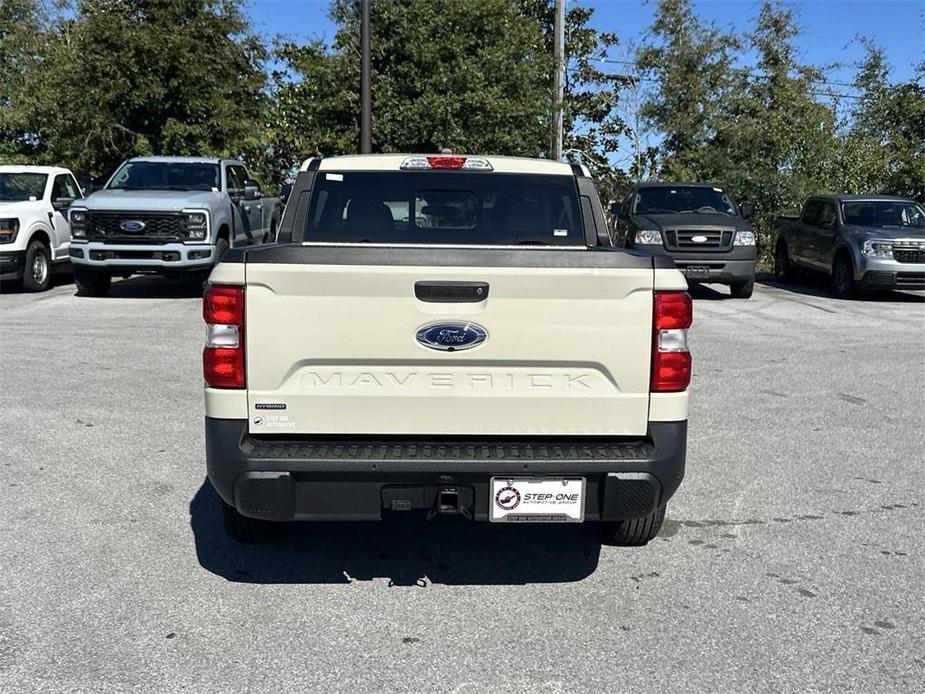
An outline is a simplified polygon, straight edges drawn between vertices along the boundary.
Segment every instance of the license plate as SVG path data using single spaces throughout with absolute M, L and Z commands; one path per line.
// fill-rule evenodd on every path
M 688 266 L 683 269 L 683 273 L 686 277 L 694 279 L 705 278 L 709 278 L 709 267 L 705 266 Z
M 582 522 L 584 518 L 585 478 L 513 478 L 493 477 L 491 481 L 491 506 L 490 521 L 495 522 Z

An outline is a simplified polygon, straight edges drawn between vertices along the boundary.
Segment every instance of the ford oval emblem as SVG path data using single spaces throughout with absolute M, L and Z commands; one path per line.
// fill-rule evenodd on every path
M 134 233 L 141 232 L 145 227 L 145 223 L 140 220 L 127 219 L 129 220 L 123 220 L 120 224 L 120 229 L 128 233 Z
M 459 351 L 472 348 L 484 342 L 487 337 L 487 331 L 482 327 L 472 322 L 438 322 L 423 326 L 416 331 L 416 338 L 419 343 L 429 348 L 444 351 Z
M 691 237 L 691 241 L 697 243 L 703 243 L 707 241 L 708 240 L 706 236 L 700 235 L 699 235 Z

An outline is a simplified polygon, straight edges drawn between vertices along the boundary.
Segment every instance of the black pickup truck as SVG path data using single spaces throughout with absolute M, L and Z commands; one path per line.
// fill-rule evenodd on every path
M 654 254 L 670 256 L 690 283 L 716 283 L 729 285 L 734 298 L 749 298 L 753 293 L 756 257 L 756 237 L 747 219 L 751 217 L 752 209 L 750 205 L 737 206 L 728 194 L 711 184 L 671 183 L 637 183 L 622 202 L 612 204 L 611 212 L 616 218 L 616 242 L 630 249 L 643 250 Z

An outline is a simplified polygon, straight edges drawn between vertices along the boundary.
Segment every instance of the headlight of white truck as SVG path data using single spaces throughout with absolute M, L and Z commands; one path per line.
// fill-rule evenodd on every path
M 755 235 L 753 231 L 747 230 L 741 230 L 736 232 L 734 239 L 734 246 L 755 246 Z
M 70 229 L 72 239 L 86 239 L 86 220 L 87 210 L 79 208 L 71 208 L 69 212 Z
M 640 245 L 662 245 L 663 241 L 662 240 L 661 232 L 657 230 L 638 230 L 635 235 L 635 244 Z
M 0 244 L 8 244 L 14 242 L 17 236 L 20 224 L 18 218 L 4 218 L 0 220 Z
M 885 240 L 869 240 L 863 241 L 862 253 L 866 256 L 883 259 L 893 259 L 892 242 Z
M 209 213 L 205 210 L 183 210 L 186 220 L 186 227 L 188 240 L 193 242 L 198 241 L 207 241 L 209 237 Z

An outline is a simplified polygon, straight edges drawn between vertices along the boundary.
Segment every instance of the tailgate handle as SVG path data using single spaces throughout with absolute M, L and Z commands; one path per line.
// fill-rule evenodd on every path
M 475 303 L 483 301 L 488 298 L 489 288 L 488 282 L 420 281 L 415 283 L 415 295 L 417 299 L 425 302 L 442 303 Z

